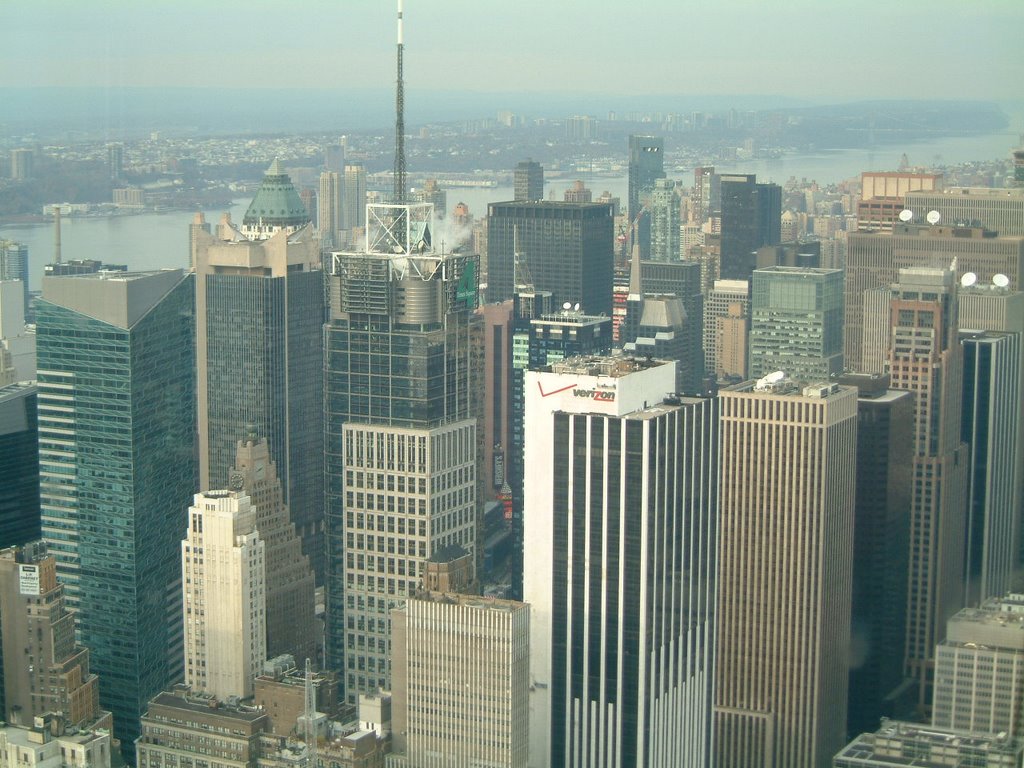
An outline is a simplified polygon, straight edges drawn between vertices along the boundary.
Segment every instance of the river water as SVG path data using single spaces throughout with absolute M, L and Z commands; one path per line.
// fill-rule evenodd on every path
M 1020 137 L 1014 133 L 1003 132 L 989 135 L 940 139 L 903 145 L 886 145 L 870 149 L 824 151 L 812 154 L 791 155 L 771 160 L 755 160 L 715 166 L 719 171 L 756 173 L 759 181 L 772 181 L 781 184 L 793 177 L 829 184 L 856 177 L 863 171 L 896 170 L 904 152 L 912 166 L 950 165 L 973 161 L 991 161 L 1008 157 L 1011 148 L 1017 145 Z M 180 211 L 93 218 L 65 218 L 62 223 L 62 254 L 64 259 L 97 259 L 108 263 L 125 264 L 133 271 L 188 266 L 189 227 L 193 213 Z M 54 234 L 52 225 L 38 224 L 0 227 L 0 237 L 26 243 L 29 248 L 31 290 L 38 290 L 44 264 L 53 260 Z M 487 203 L 512 199 L 512 187 L 498 186 L 491 188 L 450 188 L 446 194 L 449 211 L 458 202 L 465 202 L 476 217 L 486 216 Z M 581 177 L 596 197 L 606 190 L 626 202 L 627 182 L 624 176 L 588 178 L 585 174 Z M 561 199 L 563 191 L 572 184 L 573 178 L 547 179 L 546 196 Z M 233 221 L 240 222 L 249 200 L 235 200 L 231 209 Z M 223 211 L 209 210 L 205 212 L 207 221 L 216 224 Z M 687 184 L 693 180 L 690 172 L 675 174 Z

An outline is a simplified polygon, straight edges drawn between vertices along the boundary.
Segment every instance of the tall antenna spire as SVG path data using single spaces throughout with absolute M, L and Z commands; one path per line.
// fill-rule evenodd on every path
M 403 69 L 403 0 L 398 0 L 397 27 L 397 76 L 396 99 L 396 128 L 393 189 L 394 203 L 401 204 L 405 202 L 406 194 L 406 167 L 404 141 L 404 92 Z

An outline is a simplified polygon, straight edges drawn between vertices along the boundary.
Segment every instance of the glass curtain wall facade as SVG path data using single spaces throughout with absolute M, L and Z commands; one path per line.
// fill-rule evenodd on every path
M 331 317 L 325 329 L 327 612 L 327 666 L 342 673 L 346 701 L 354 704 L 359 694 L 390 688 L 390 609 L 418 586 L 424 563 L 438 548 L 457 543 L 477 556 L 477 428 L 483 360 L 483 327 L 476 314 L 479 256 L 433 253 L 429 246 L 432 207 L 428 204 L 369 206 L 372 225 L 364 253 L 333 253 L 330 286 Z
M 318 269 L 273 277 L 254 274 L 200 274 L 205 290 L 204 319 L 205 349 L 206 429 L 209 464 L 208 490 L 227 488 L 239 441 L 254 434 L 267 439 L 291 514 L 315 573 L 323 574 L 323 557 L 320 533 L 322 501 L 323 272 Z
M 750 377 L 759 378 L 777 370 L 783 370 L 789 377 L 802 381 L 825 381 L 843 371 L 843 271 L 836 270 L 789 267 L 769 267 L 753 271 L 753 281 L 750 338 Z
M 101 677 L 100 704 L 114 713 L 115 735 L 130 753 L 147 700 L 181 677 L 183 666 L 179 542 L 186 523 L 186 510 L 197 481 L 194 429 L 195 421 L 194 294 L 193 277 L 175 270 L 156 273 L 125 273 L 116 280 L 89 276 L 46 278 L 37 318 L 41 499 L 44 537 L 56 559 L 70 602 L 77 610 L 81 643 L 92 650 L 92 669 Z M 99 284 L 126 283 L 120 305 Z
M 37 540 L 40 535 L 39 466 L 36 385 L 22 382 L 0 387 L 0 479 L 0 542 L 2 547 L 24 544 Z
M 488 272 L 487 302 L 492 303 L 513 298 L 517 281 L 515 252 L 518 248 L 520 264 L 527 265 L 535 291 L 550 291 L 556 306 L 579 303 L 584 313 L 612 315 L 613 257 L 613 221 L 610 204 L 542 201 L 538 202 L 507 202 L 490 204 L 488 212 L 487 264 Z

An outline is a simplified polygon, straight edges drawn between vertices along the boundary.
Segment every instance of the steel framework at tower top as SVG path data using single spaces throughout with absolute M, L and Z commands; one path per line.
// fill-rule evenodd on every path
M 403 68 L 403 0 L 398 0 L 397 27 L 397 64 L 395 148 L 393 190 L 393 203 L 400 204 L 405 203 L 406 191 L 406 166 L 404 140 L 404 91 Z

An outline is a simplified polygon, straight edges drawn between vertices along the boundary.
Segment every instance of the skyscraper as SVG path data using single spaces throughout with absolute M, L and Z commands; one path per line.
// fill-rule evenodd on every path
M 449 764 L 475 765 L 482 764 L 503 768 L 527 768 L 529 721 L 529 607 L 520 602 L 422 590 L 391 611 L 394 650 L 392 703 L 394 752 L 404 756 L 410 766 L 435 764 L 441 754 Z
M 847 730 L 853 734 L 874 728 L 880 715 L 894 715 L 901 702 L 893 693 L 899 690 L 904 679 L 900 649 L 904 647 L 906 622 L 914 397 L 909 392 L 890 389 L 890 377 L 876 374 L 847 374 L 838 379 L 841 385 L 858 387 L 857 418 L 856 499 L 854 529 L 850 665 Z
M 283 498 L 283 489 L 265 439 L 246 439 L 237 443 L 235 464 L 229 474 L 229 488 L 247 494 L 255 514 L 256 527 L 265 546 L 266 578 L 266 656 L 271 659 L 287 653 L 300 662 L 306 658 L 317 659 L 321 644 L 321 631 L 315 617 L 315 582 L 309 559 L 302 551 L 302 544 Z
M 181 573 L 178 553 L 188 502 L 196 488 L 193 278 L 178 269 L 146 273 L 123 272 L 43 278 L 43 295 L 37 310 L 38 380 L 42 530 L 65 586 L 69 604 L 78 611 L 80 640 L 92 651 L 92 667 L 100 678 L 100 704 L 113 712 L 115 734 L 129 753 L 147 700 L 182 675 Z
M 323 514 L 322 417 L 324 291 L 319 246 L 294 187 L 275 162 L 245 216 L 251 225 L 238 230 L 226 215 L 213 234 L 194 231 L 196 287 L 196 349 L 198 380 L 198 427 L 201 489 L 226 489 L 238 441 L 255 434 L 268 440 L 292 518 L 316 573 L 323 578 L 323 547 L 321 533 Z
M 326 171 L 320 174 L 319 185 L 319 192 L 317 198 L 317 227 L 322 239 L 337 247 L 342 244 L 342 231 L 345 227 L 343 223 L 345 178 L 344 174 L 332 171 Z
M 639 275 L 635 270 L 631 259 L 630 270 L 630 296 L 658 295 L 663 296 L 671 294 L 678 298 L 682 306 L 685 318 L 679 333 L 680 367 L 677 373 L 680 383 L 680 392 L 693 394 L 703 391 L 704 363 L 702 352 L 703 322 L 703 296 L 701 288 L 701 268 L 698 263 L 690 261 L 665 262 L 645 260 L 639 260 Z M 620 326 L 620 341 L 627 341 L 628 326 Z M 627 301 L 627 321 L 629 316 L 628 306 L 632 299 Z
M 715 170 L 713 166 L 699 166 L 694 168 L 694 182 L 692 199 L 693 223 L 699 226 L 704 224 L 710 216 L 712 211 L 712 197 L 711 192 L 712 180 L 715 176 Z
M 961 286 L 958 292 L 958 306 L 959 328 L 964 329 L 975 329 L 1011 333 L 1021 337 L 1024 346 L 1024 294 L 1019 290 L 992 284 L 986 285 L 977 283 L 973 286 Z M 1017 426 L 1018 461 L 1016 471 L 1018 475 L 1018 492 L 1024 498 L 1024 454 L 1024 419 L 1018 419 Z M 1024 375 L 1018 382 L 1019 393 L 1016 399 L 1024 403 Z M 1024 535 L 1020 535 L 1021 548 L 1024 552 Z
M 779 369 L 798 381 L 824 381 L 842 372 L 843 270 L 790 267 L 769 267 L 753 271 L 749 345 L 750 363 L 749 376 L 759 378 Z
M 980 284 L 990 284 L 994 274 L 1007 274 L 1011 289 L 1020 290 L 1024 269 L 1024 238 L 998 236 L 980 227 L 948 226 L 944 221 L 935 226 L 897 223 L 892 234 L 850 232 L 845 277 L 844 361 L 848 368 L 865 372 L 882 372 L 866 367 L 862 354 L 864 323 L 864 295 L 869 289 L 888 286 L 897 280 L 899 270 L 908 267 L 926 267 L 947 266 L 954 261 L 958 279 L 968 272 L 975 273 Z
M 66 724 L 80 728 L 111 728 L 111 714 L 99 708 L 99 680 L 90 670 L 88 649 L 75 643 L 75 619 L 66 606 L 63 585 L 58 582 L 55 561 L 40 541 L 0 551 L 0 616 L 2 620 L 2 669 L 0 695 L 4 703 L 3 719 L 12 724 L 31 725 L 34 718 L 50 713 L 62 713 Z
M 932 725 L 938 728 L 952 728 L 988 733 L 1005 733 L 1019 737 L 1024 733 L 1024 710 L 1020 705 L 1024 692 L 1024 635 L 1020 632 L 1024 619 L 1024 602 L 1021 595 L 1010 594 L 985 600 L 979 607 L 966 608 L 950 618 L 945 637 L 935 652 L 935 697 L 932 712 Z
M 498 304 L 482 305 L 478 311 L 482 317 L 484 329 L 484 357 L 482 411 L 482 451 L 480 469 L 483 497 L 481 501 L 497 498 L 508 478 L 508 464 L 511 445 L 513 357 L 512 350 L 514 331 L 514 302 L 509 300 Z
M 803 387 L 785 378 L 770 377 L 719 392 L 721 449 L 718 530 L 718 577 L 715 654 L 715 761 L 722 768 L 824 768 L 845 739 L 854 510 L 857 400 L 856 390 L 827 383 Z
M 543 166 L 539 163 L 528 159 L 517 164 L 514 174 L 514 201 L 540 201 L 544 199 L 544 173 Z
M 1018 738 L 1024 735 L 1024 710 L 1021 706 L 1024 694 L 1024 598 L 1017 593 L 988 599 L 978 607 L 964 608 L 949 620 L 945 637 L 936 650 L 935 675 L 935 691 L 932 718 L 932 726 L 994 734 L 1002 732 Z
M 24 298 L 24 312 L 29 309 L 29 254 L 27 245 L 12 240 L 0 239 L 0 281 L 7 281 L 16 280 L 21 281 Z
M 0 477 L 4 478 L 0 486 L 0 541 L 9 546 L 24 544 L 40 538 L 39 469 L 37 387 L 33 382 L 19 382 L 0 387 Z
M 324 167 L 325 171 L 343 174 L 345 167 L 345 158 L 347 146 L 347 136 L 342 136 L 339 142 L 328 144 L 324 149 Z
M 431 244 L 432 210 L 428 204 L 370 206 L 370 227 L 364 252 L 333 252 L 330 282 L 331 312 L 326 328 L 327 622 L 328 666 L 343 672 L 346 699 L 353 704 L 358 694 L 389 688 L 390 630 L 387 610 L 415 589 L 425 560 L 441 547 L 456 543 L 477 555 L 477 431 L 481 332 L 476 310 L 478 256 L 435 252 Z
M 981 227 L 996 232 L 1002 237 L 1024 237 L 1024 189 L 972 187 L 952 187 L 942 190 L 935 188 L 930 190 L 908 191 L 905 196 L 906 208 L 912 212 L 914 222 L 923 224 L 929 212 L 935 210 L 941 215 L 941 225 Z
M 430 178 L 425 180 L 422 186 L 416 189 L 411 192 L 411 202 L 418 202 L 429 203 L 433 206 L 435 219 L 440 220 L 444 220 L 447 215 L 447 192 L 438 182 L 436 178 Z
M 350 230 L 354 228 L 366 226 L 366 220 L 365 209 L 367 197 L 366 190 L 366 167 L 360 163 L 346 164 L 344 173 L 343 212 L 342 223 L 343 229 Z
M 891 232 L 898 219 L 898 214 L 907 206 L 904 199 L 908 192 L 923 190 L 936 190 L 942 188 L 942 174 L 937 174 L 901 172 L 865 172 L 861 174 L 861 195 L 857 205 L 857 230 L 863 232 L 881 231 Z M 924 222 L 924 212 L 920 218 Z
M 651 196 L 651 240 L 650 259 L 654 261 L 668 262 L 679 261 L 681 257 L 680 249 L 681 201 L 673 181 L 662 178 L 655 180 Z
M 641 135 L 630 135 L 628 141 L 628 215 L 631 221 L 639 214 L 641 207 L 641 197 L 653 189 L 656 180 L 665 177 L 664 166 L 664 138 Z
M 1020 458 L 1021 382 L 1024 375 L 1020 334 L 994 331 L 960 331 L 960 339 L 963 355 L 963 383 L 961 439 L 968 447 L 970 462 L 967 529 L 966 604 L 975 605 L 991 597 L 999 597 L 1010 591 L 1018 562 L 1021 490 Z
M 531 610 L 531 765 L 705 766 L 710 752 L 711 646 L 713 636 L 716 434 L 715 401 L 696 398 L 665 399 L 675 382 L 674 364 L 626 357 L 576 357 L 527 375 L 527 465 L 530 469 L 525 515 L 527 554 L 524 593 Z
M 905 659 L 906 674 L 918 684 L 918 708 L 924 710 L 930 700 L 935 644 L 944 634 L 947 620 L 964 605 L 964 541 L 968 485 L 969 449 L 961 440 L 962 354 L 956 333 L 957 293 L 952 270 L 920 268 L 900 270 L 898 283 L 894 285 L 890 319 L 891 343 L 888 366 L 893 388 L 915 393 L 914 454 L 912 460 L 912 480 L 907 625 Z
M 513 336 L 511 446 L 509 453 L 508 475 L 512 501 L 513 564 L 512 569 L 512 598 L 522 599 L 523 559 L 524 553 L 522 522 L 525 478 L 527 473 L 524 463 L 525 430 L 526 372 L 575 356 L 609 354 L 612 348 L 611 318 L 584 314 L 577 310 L 546 311 L 544 296 L 517 294 L 516 301 L 518 315 Z M 533 310 L 541 312 L 536 316 L 530 316 Z
M 767 183 L 756 183 L 756 175 L 721 175 L 720 181 L 721 223 L 720 278 L 725 279 L 748 279 L 756 265 L 756 250 L 762 246 L 779 244 L 781 240 L 781 189 L 778 185 Z
M 107 144 L 107 163 L 110 180 L 117 181 L 122 178 L 124 170 L 124 144 L 115 142 Z
M 487 251 L 488 284 L 487 301 L 491 303 L 512 298 L 515 290 L 516 252 L 518 248 L 519 261 L 527 264 L 535 290 L 552 292 L 556 306 L 579 303 L 585 313 L 611 315 L 613 274 L 613 222 L 609 205 L 598 203 L 567 203 L 559 201 L 493 203 L 489 205 Z
M 705 356 L 705 369 L 708 376 L 720 381 L 731 379 L 745 380 L 747 376 L 750 303 L 750 285 L 748 280 L 716 280 L 704 303 L 703 347 Z
M 254 679 L 259 674 L 266 659 L 266 567 L 265 546 L 256 527 L 256 516 L 248 495 L 239 492 L 217 490 L 195 494 L 181 551 L 183 586 L 183 616 L 185 639 L 185 683 L 195 690 L 223 699 L 233 696 L 244 698 L 252 696 Z
M 0 280 L 0 387 L 18 381 L 32 381 L 36 379 L 36 346 L 34 328 L 26 327 L 26 316 L 24 300 L 24 283 L 19 280 Z
M 33 178 L 34 174 L 34 153 L 32 149 L 24 148 L 17 148 L 10 150 L 10 177 L 15 181 L 24 181 Z
M 586 202 L 588 203 L 593 201 L 593 196 L 591 190 L 587 188 L 582 180 L 577 180 L 572 187 L 566 190 L 563 197 L 564 201 L 569 202 Z
M 686 392 L 692 394 L 700 391 L 686 388 L 683 381 L 684 373 L 691 371 L 698 360 L 698 351 L 687 349 L 683 332 L 690 321 L 679 298 L 670 294 L 645 294 L 639 299 L 631 298 L 626 322 L 620 331 L 623 351 L 632 355 L 677 362 L 675 393 Z

